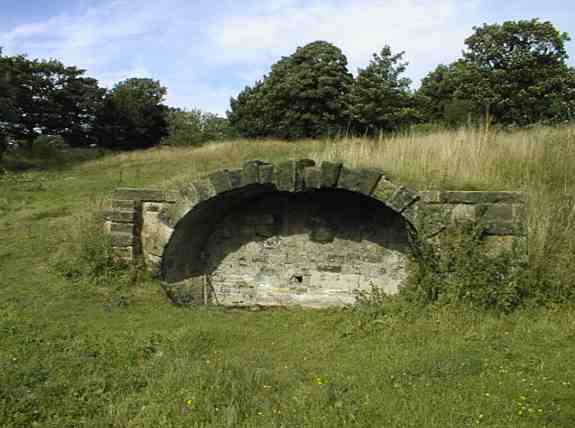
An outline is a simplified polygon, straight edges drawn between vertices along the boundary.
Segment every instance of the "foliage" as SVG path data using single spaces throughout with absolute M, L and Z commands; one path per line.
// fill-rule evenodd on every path
M 378 140 L 305 141 L 293 145 L 282 141 L 224 142 L 191 149 L 118 153 L 51 172 L 32 171 L 0 177 L 0 232 L 3 238 L 0 257 L 0 427 L 142 426 L 147 427 L 233 426 L 360 427 L 571 426 L 575 416 L 575 377 L 573 329 L 575 314 L 572 303 L 500 314 L 460 305 L 436 304 L 406 312 L 380 306 L 362 310 L 311 310 L 287 309 L 252 311 L 213 308 L 190 310 L 169 305 L 157 281 L 130 287 L 124 276 L 68 263 L 81 253 L 93 268 L 101 266 L 99 252 L 79 248 L 85 211 L 102 209 L 92 203 L 108 197 L 116 186 L 155 186 L 172 170 L 181 175 L 202 175 L 219 168 L 233 168 L 264 153 L 271 162 L 298 157 L 341 161 L 359 167 L 384 167 L 395 182 L 422 189 L 526 189 L 530 195 L 530 263 L 548 265 L 538 276 L 553 275 L 542 287 L 550 298 L 560 285 L 565 290 L 575 288 L 574 247 L 575 220 L 570 216 L 575 192 L 573 128 L 539 127 L 487 135 L 472 129 L 438 132 L 431 135 L 396 135 Z M 68 279 L 48 267 L 56 252 L 67 262 Z M 104 272 L 101 280 L 89 280 L 90 272 Z
M 41 134 L 58 134 L 74 145 L 85 145 L 91 143 L 91 125 L 104 93 L 95 79 L 84 77 L 84 70 L 66 66 L 55 60 L 30 60 L 23 55 L 16 56 L 0 56 L 0 86 L 3 87 L 0 112 L 0 132 L 15 139 L 22 139 L 31 147 L 35 139 Z
M 425 76 L 418 91 L 419 108 L 429 122 L 442 122 L 449 126 L 454 127 L 464 124 L 469 123 L 475 115 L 471 101 L 460 97 L 457 91 L 466 69 L 465 61 L 459 60 L 447 66 L 443 65 L 436 66 L 436 69 Z
M 462 124 L 465 116 L 472 115 L 476 118 L 488 116 L 498 123 L 506 125 L 524 125 L 541 122 L 546 123 L 572 120 L 575 109 L 575 71 L 566 65 L 567 55 L 564 44 L 570 39 L 566 33 L 560 33 L 551 23 L 534 20 L 509 21 L 499 24 L 485 24 L 480 27 L 474 27 L 474 33 L 465 40 L 467 48 L 462 58 L 449 66 L 440 66 L 423 80 L 420 92 L 427 100 L 429 119 L 434 120 L 441 118 L 450 124 Z
M 227 118 L 222 118 L 213 113 L 205 112 L 199 109 L 193 109 L 189 111 L 178 109 L 170 109 L 167 118 L 169 130 L 169 136 L 162 140 L 162 144 L 173 146 L 190 146 L 199 145 L 211 141 L 220 141 L 232 135 Z
M 274 134 L 273 124 L 269 116 L 272 112 L 266 107 L 267 93 L 267 87 L 263 81 L 256 81 L 253 86 L 247 86 L 240 92 L 236 98 L 231 98 L 230 103 L 230 111 L 227 112 L 227 117 L 231 127 L 241 136 L 247 138 L 255 138 L 269 136 Z
M 355 134 L 366 135 L 373 135 L 379 132 L 397 130 L 415 122 L 418 114 L 415 103 L 409 88 L 411 81 L 401 75 L 405 72 L 407 63 L 401 62 L 404 52 L 393 55 L 389 46 L 385 46 L 379 54 L 374 54 L 370 64 L 364 69 L 360 69 L 356 78 L 346 98 L 346 104 L 352 129 Z
M 96 133 L 98 137 L 98 144 L 104 147 L 115 149 L 131 149 L 148 148 L 159 144 L 162 138 L 168 135 L 167 108 L 162 102 L 167 92 L 165 87 L 161 86 L 160 82 L 152 79 L 144 78 L 131 78 L 116 84 L 110 92 L 105 96 L 102 107 L 98 112 L 96 119 Z
M 500 312 L 509 312 L 523 303 L 528 294 L 527 272 L 524 258 L 516 249 L 506 250 L 499 248 L 491 255 L 484 238 L 483 226 L 469 223 L 460 225 L 441 236 L 441 242 L 436 244 L 418 241 L 410 285 L 403 291 L 409 300 L 419 300 L 429 303 L 452 304 L 468 304 L 484 309 L 490 309 Z
M 341 131 L 345 108 L 345 94 L 349 91 L 354 77 L 347 71 L 347 60 L 339 48 L 325 41 L 316 41 L 297 49 L 295 53 L 280 60 L 272 66 L 270 74 L 252 88 L 247 86 L 236 98 L 231 100 L 230 122 L 243 136 L 260 137 L 273 137 L 291 139 L 323 136 Z

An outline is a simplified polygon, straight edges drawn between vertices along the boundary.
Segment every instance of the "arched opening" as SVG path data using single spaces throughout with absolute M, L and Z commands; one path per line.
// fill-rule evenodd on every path
M 330 306 L 355 303 L 357 293 L 376 287 L 391 293 L 396 292 L 405 279 L 409 245 L 407 224 L 402 216 L 376 199 L 344 189 L 321 189 L 295 193 L 274 191 L 273 187 L 264 185 L 251 185 L 235 191 L 219 195 L 199 204 L 180 220 L 164 253 L 163 276 L 172 299 L 178 303 L 209 302 L 230 306 L 273 305 L 298 305 L 312 307 Z

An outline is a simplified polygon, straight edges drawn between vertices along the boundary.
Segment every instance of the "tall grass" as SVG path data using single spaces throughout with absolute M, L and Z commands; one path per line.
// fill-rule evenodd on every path
M 238 140 L 212 144 L 193 149 L 168 148 L 122 154 L 94 161 L 84 167 L 112 169 L 127 165 L 140 168 L 155 176 L 155 180 L 137 180 L 132 183 L 172 188 L 193 178 L 219 168 L 237 168 L 248 159 L 261 159 L 274 162 L 290 158 L 307 157 L 319 162 L 323 160 L 340 161 L 352 167 L 380 167 L 390 179 L 420 190 L 519 190 L 527 192 L 529 197 L 529 246 L 530 262 L 537 275 L 555 279 L 543 287 L 571 290 L 570 284 L 575 278 L 575 250 L 575 245 L 570 237 L 575 233 L 575 176 L 572 172 L 575 166 L 575 126 L 560 127 L 536 127 L 529 129 L 510 131 L 500 131 L 488 128 L 464 128 L 457 130 L 442 130 L 429 134 L 407 133 L 373 139 L 351 138 L 289 142 L 274 140 Z M 170 176 L 164 171 L 175 171 Z
M 452 305 L 422 308 L 420 313 L 399 304 L 397 310 L 381 304 L 356 308 L 358 317 L 346 310 L 309 311 L 294 309 L 255 312 L 205 308 L 189 311 L 169 304 L 158 284 L 110 265 L 109 244 L 83 222 L 117 186 L 169 187 L 219 168 L 237 168 L 248 158 L 275 161 L 301 157 L 323 160 L 340 160 L 352 166 L 382 168 L 391 179 L 418 189 L 479 189 L 528 191 L 530 198 L 529 220 L 531 269 L 542 301 L 567 300 L 575 277 L 575 253 L 572 241 L 574 215 L 573 204 L 574 128 L 539 128 L 505 133 L 486 129 L 404 134 L 377 140 L 355 139 L 287 142 L 277 141 L 229 141 L 196 148 L 165 148 L 111 155 L 63 169 L 0 175 L 0 427 L 76 427 L 80 426 L 143 427 L 237 426 L 254 427 L 334 427 L 338 426 L 445 427 L 479 426 L 506 427 L 574 426 L 575 377 L 573 329 L 575 317 L 570 305 L 516 311 L 506 316 Z M 472 258 L 460 261 L 445 260 L 445 271 L 476 272 Z M 486 264 L 480 280 L 488 283 L 502 269 Z M 500 296 L 490 294 L 474 296 L 479 302 Z M 53 258 L 68 277 L 54 273 Z M 466 291 L 476 292 L 474 277 Z

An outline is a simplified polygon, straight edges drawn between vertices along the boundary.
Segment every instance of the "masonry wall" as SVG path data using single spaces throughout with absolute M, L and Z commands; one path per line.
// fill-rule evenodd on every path
M 514 248 L 527 255 L 526 194 L 519 192 L 470 192 L 448 191 L 417 192 L 391 183 L 380 170 L 348 170 L 340 164 L 325 162 L 316 167 L 312 161 L 304 160 L 272 165 L 259 161 L 247 162 L 243 169 L 216 172 L 178 192 L 165 192 L 143 189 L 119 189 L 114 193 L 111 210 L 106 212 L 106 225 L 112 236 L 112 244 L 117 256 L 128 260 L 143 259 L 150 270 L 159 275 L 170 298 L 177 304 L 217 303 L 225 305 L 282 305 L 327 306 L 353 303 L 358 292 L 375 286 L 392 293 L 397 291 L 406 275 L 405 267 L 409 248 L 408 231 L 417 238 L 439 243 L 442 235 L 457 223 L 471 221 L 483 225 L 486 252 Z
M 353 304 L 359 291 L 370 291 L 372 285 L 394 294 L 406 276 L 406 267 L 409 247 L 407 230 L 402 217 L 379 202 L 364 196 L 341 190 L 325 190 L 298 194 L 276 193 L 252 200 L 230 213 L 217 224 L 204 249 L 206 261 L 205 270 L 214 302 L 225 305 L 284 305 L 295 304 L 312 307 Z

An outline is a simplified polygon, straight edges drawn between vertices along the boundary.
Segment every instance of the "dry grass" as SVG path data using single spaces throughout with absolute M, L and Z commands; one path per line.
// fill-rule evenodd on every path
M 575 213 L 574 209 L 575 175 L 571 173 L 575 166 L 575 126 L 558 128 L 543 127 L 509 132 L 500 132 L 488 129 L 472 129 L 446 130 L 423 135 L 410 133 L 373 140 L 354 138 L 334 140 L 313 140 L 290 142 L 274 140 L 261 141 L 241 140 L 216 143 L 197 148 L 160 148 L 153 150 L 115 155 L 86 164 L 83 168 L 105 168 L 113 171 L 125 165 L 135 171 L 127 181 L 119 180 L 119 185 L 151 185 L 164 188 L 173 188 L 194 178 L 220 168 L 236 168 L 248 159 L 260 159 L 275 162 L 291 158 L 307 157 L 317 161 L 336 160 L 354 167 L 381 167 L 392 180 L 422 190 L 432 189 L 471 190 L 523 190 L 529 193 L 530 254 L 537 259 L 555 257 L 561 252 L 563 260 L 574 248 L 568 238 L 575 230 Z

